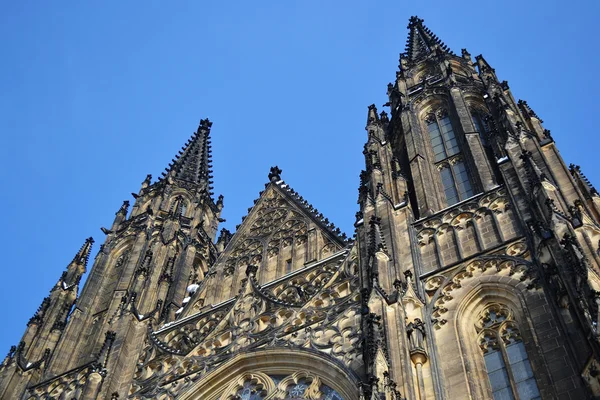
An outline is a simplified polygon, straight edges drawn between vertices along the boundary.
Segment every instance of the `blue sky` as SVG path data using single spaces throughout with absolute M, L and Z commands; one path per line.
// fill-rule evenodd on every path
M 2 275 L 0 357 L 19 341 L 28 321 L 87 236 L 96 238 L 95 251 L 103 241 L 101 226 L 109 227 L 122 202 L 137 190 L 148 172 L 157 177 L 196 128 L 201 117 L 212 119 L 215 194 L 225 194 L 224 227 L 233 230 L 265 185 L 270 165 L 281 166 L 283 179 L 348 234 L 352 235 L 359 174 L 364 164 L 362 153 L 367 106 L 385 104 L 387 83 L 394 79 L 400 52 L 404 51 L 409 16 L 418 15 L 456 54 L 465 46 L 474 56 L 483 53 L 501 79 L 507 79 L 516 98 L 525 99 L 550 129 L 566 162 L 578 163 L 592 181 L 600 186 L 600 174 L 594 163 L 600 141 L 598 134 L 599 80 L 594 77 L 600 60 L 597 25 L 600 2 L 590 1 L 520 1 L 484 2 L 316 1 L 271 1 L 267 2 L 181 1 L 175 7 L 163 2 L 4 2 L 0 16 L 3 61 L 0 65 L 0 158 L 2 193 L 0 205 L 4 218 L 0 247 Z

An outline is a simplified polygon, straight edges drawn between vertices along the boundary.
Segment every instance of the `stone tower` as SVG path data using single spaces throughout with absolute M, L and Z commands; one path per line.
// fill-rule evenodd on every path
M 224 199 L 213 200 L 211 188 L 209 121 L 205 119 L 160 180 L 154 183 L 147 176 L 129 214 L 127 201 L 121 206 L 100 250 L 82 292 L 78 297 L 79 280 L 85 271 L 93 240 L 87 240 L 29 323 L 20 345 L 13 347 L 0 367 L 0 397 L 10 399 L 310 399 L 314 400 L 537 399 L 600 399 L 600 247 L 600 197 L 577 165 L 566 167 L 549 132 L 525 101 L 515 100 L 506 81 L 499 81 L 494 70 L 481 55 L 474 58 L 464 49 L 458 57 L 416 17 L 410 18 L 408 39 L 394 83 L 388 84 L 389 114 L 369 105 L 366 125 L 365 170 L 361 171 L 354 239 L 350 240 L 281 178 L 282 170 L 272 167 L 263 190 L 234 234 L 224 229 L 215 241 Z

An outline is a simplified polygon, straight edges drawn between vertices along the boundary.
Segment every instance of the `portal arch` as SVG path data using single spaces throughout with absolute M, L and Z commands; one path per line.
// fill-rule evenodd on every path
M 243 394 L 254 393 L 249 399 L 258 400 L 308 399 L 315 400 L 358 400 L 358 378 L 336 360 L 328 358 L 317 351 L 294 348 L 271 348 L 239 354 L 208 374 L 200 381 L 179 397 L 182 400 L 221 400 L 243 398 Z

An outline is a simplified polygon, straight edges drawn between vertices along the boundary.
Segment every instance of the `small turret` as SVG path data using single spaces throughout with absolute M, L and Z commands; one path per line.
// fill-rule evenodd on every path
M 119 229 L 119 225 L 120 226 L 122 222 L 126 220 L 130 203 L 129 201 L 125 200 L 119 210 L 116 212 L 114 221 L 112 226 L 111 229 L 113 232 Z
M 44 299 L 35 314 L 29 321 L 25 332 L 19 345 L 9 355 L 0 368 L 0 381 L 9 381 L 11 375 L 16 373 L 23 378 L 17 383 L 24 387 L 33 383 L 41 377 L 41 373 L 31 374 L 21 374 L 25 371 L 42 369 L 46 364 L 52 352 L 56 346 L 66 326 L 70 312 L 77 297 L 79 283 L 83 274 L 85 273 L 94 240 L 90 237 L 84 243 L 50 292 L 49 296 Z M 2 388 L 0 384 L 0 398 L 2 393 Z
M 368 110 L 367 127 L 378 122 L 379 122 L 379 117 L 377 113 L 377 109 L 375 105 L 376 104 L 371 104 L 368 108 Z
M 231 232 L 225 228 L 221 229 L 219 237 L 217 241 L 216 246 L 218 251 L 221 252 L 225 249 L 232 237 L 233 236 Z
M 87 265 L 90 255 L 94 239 L 90 237 L 86 239 L 84 244 L 75 256 L 72 262 L 68 266 L 65 272 L 61 278 L 63 287 L 70 287 L 79 283 L 83 274 L 86 272 Z
M 481 54 L 476 57 L 476 64 L 478 68 L 480 77 L 484 80 L 484 83 L 487 83 L 488 80 L 492 79 L 496 82 L 498 80 L 494 68 L 493 69 Z

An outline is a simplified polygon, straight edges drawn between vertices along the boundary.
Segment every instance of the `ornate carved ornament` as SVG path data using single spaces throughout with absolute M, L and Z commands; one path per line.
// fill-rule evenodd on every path
M 530 261 L 522 258 L 505 255 L 492 255 L 488 256 L 481 256 L 467 264 L 454 269 L 446 275 L 436 275 L 429 278 L 425 281 L 425 290 L 428 296 L 428 306 L 431 310 L 431 314 L 434 320 L 434 326 L 438 329 L 447 322 L 443 317 L 466 282 L 479 277 L 493 275 L 513 278 L 516 284 L 527 290 L 534 290 L 539 288 L 539 279 Z
M 358 291 L 358 279 L 350 274 L 347 260 L 334 271 L 324 273 L 317 268 L 292 277 L 289 283 L 280 283 L 264 289 L 253 277 L 253 270 L 249 271 L 248 279 L 241 294 L 220 315 L 204 314 L 202 319 L 194 319 L 194 323 L 174 324 L 151 336 L 155 344 L 160 349 L 151 360 L 144 360 L 136 375 L 136 385 L 147 388 L 149 380 L 172 381 L 177 376 L 183 377 L 212 369 L 236 353 L 266 346 L 301 347 L 324 352 L 338 359 L 346 365 L 353 365 L 361 359 L 360 330 L 360 297 Z M 272 298 L 277 292 L 281 295 L 294 286 L 293 282 L 311 282 L 315 285 L 314 294 L 303 304 L 283 302 L 277 298 Z M 188 353 L 186 357 L 175 357 L 172 353 L 183 354 L 187 349 Z M 326 281 L 326 277 L 332 272 L 332 276 Z M 168 358 L 171 364 L 164 364 Z
M 473 219 L 478 220 L 488 213 L 501 214 L 512 208 L 509 198 L 504 187 L 500 187 L 492 192 L 468 202 L 463 203 L 427 218 L 414 223 L 420 245 L 427 245 L 435 234 L 443 234 L 449 229 L 456 229 L 460 230 L 465 228 L 467 224 L 471 223 Z

